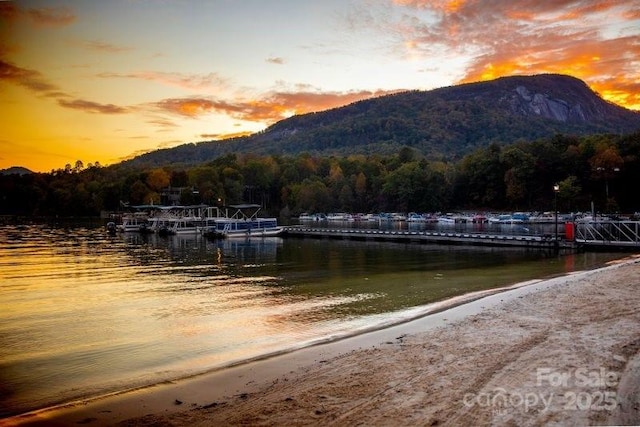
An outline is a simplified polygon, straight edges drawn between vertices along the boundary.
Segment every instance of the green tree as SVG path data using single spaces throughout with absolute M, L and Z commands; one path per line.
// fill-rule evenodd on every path
M 511 146 L 504 149 L 501 154 L 503 166 L 506 170 L 504 177 L 505 185 L 505 195 L 511 206 L 516 208 L 527 200 L 530 193 L 529 183 L 533 182 L 535 171 L 535 160 L 534 156 L 526 152 L 517 146 Z
M 495 208 L 502 208 L 505 204 L 505 172 L 503 164 L 500 157 L 501 151 L 501 147 L 495 143 L 486 148 L 478 150 L 470 155 L 464 157 L 459 167 L 459 173 L 456 185 L 456 193 L 455 200 L 457 200 L 459 205 L 470 207 L 470 206 L 484 208 L 488 207 Z
M 558 198 L 565 210 L 570 212 L 573 209 L 572 204 L 578 197 L 582 190 L 580 185 L 576 176 L 569 176 L 563 180 L 558 182 L 559 189 L 558 194 Z M 563 209 L 560 206 L 559 209 Z
M 149 203 L 148 196 L 151 192 L 145 183 L 140 180 L 136 180 L 133 184 L 130 189 L 130 200 L 129 198 L 130 203 L 134 205 L 144 204 Z
M 319 180 L 305 179 L 301 184 L 295 185 L 293 191 L 295 195 L 296 203 L 296 211 L 299 212 L 307 211 L 314 212 L 325 212 L 333 208 L 329 190 L 323 182 Z

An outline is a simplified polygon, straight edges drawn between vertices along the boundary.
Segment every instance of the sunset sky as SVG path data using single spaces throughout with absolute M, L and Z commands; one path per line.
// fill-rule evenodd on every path
M 45 173 L 79 161 L 109 165 L 141 153 L 175 145 L 253 133 L 291 115 L 327 109 L 367 98 L 409 89 L 429 89 L 514 74 L 565 73 L 584 80 L 606 99 L 640 111 L 640 2 L 636 0 L 524 0 L 520 1 L 448 0 L 117 0 L 35 1 L 0 1 L 0 169 L 18 165 Z

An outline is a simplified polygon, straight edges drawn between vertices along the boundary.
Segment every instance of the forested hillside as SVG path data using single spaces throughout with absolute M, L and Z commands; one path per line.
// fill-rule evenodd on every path
M 346 156 L 356 154 L 379 154 L 384 156 L 396 154 L 402 147 L 409 147 L 428 160 L 457 160 L 474 150 L 495 143 L 503 145 L 549 137 L 558 134 L 584 135 L 602 133 L 624 134 L 640 130 L 640 114 L 604 101 L 583 82 L 572 77 L 559 75 L 539 75 L 500 78 L 492 81 L 468 84 L 427 91 L 411 91 L 364 101 L 326 111 L 297 116 L 278 122 L 259 134 L 232 140 L 204 142 L 155 151 L 125 162 L 133 166 L 160 166 L 171 164 L 194 165 L 227 154 L 295 155 L 300 154 Z
M 137 204 L 159 203 L 161 190 L 168 186 L 183 187 L 182 203 L 230 204 L 242 202 L 262 203 L 272 214 L 287 216 L 306 212 L 349 211 L 354 212 L 405 211 L 431 212 L 458 209 L 489 210 L 553 210 L 553 184 L 560 183 L 559 208 L 565 211 L 589 210 L 592 200 L 600 212 L 632 212 L 640 210 L 637 185 L 640 181 L 640 132 L 627 135 L 558 136 L 504 146 L 494 144 L 478 149 L 457 161 L 433 161 L 412 148 L 404 147 L 395 155 L 318 156 L 302 154 L 292 156 L 227 155 L 195 166 L 134 167 L 127 165 L 84 167 L 82 163 L 47 174 L 8 175 L 0 176 L 0 213 L 14 215 L 42 215 L 65 216 L 98 215 L 101 210 L 119 210 L 124 203 Z

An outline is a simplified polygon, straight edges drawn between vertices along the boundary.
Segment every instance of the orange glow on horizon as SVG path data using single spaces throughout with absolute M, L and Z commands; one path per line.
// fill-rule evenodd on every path
M 640 112 L 640 11 L 637 0 L 581 0 L 577 2 L 504 2 L 469 0 L 382 0 L 373 6 L 366 0 L 351 2 L 301 2 L 246 5 L 242 2 L 196 2 L 188 8 L 180 8 L 173 2 L 124 2 L 116 7 L 107 2 L 71 2 L 49 0 L 44 8 L 41 0 L 0 1 L 0 91 L 5 109 L 0 117 L 0 170 L 15 165 L 46 173 L 77 161 L 110 165 L 146 152 L 210 140 L 224 140 L 251 135 L 291 116 L 324 111 L 368 99 L 410 90 L 424 90 L 515 75 L 566 74 L 582 80 L 605 100 Z M 265 14 L 284 16 L 282 31 L 272 31 Z M 150 25 L 138 26 L 141 15 Z

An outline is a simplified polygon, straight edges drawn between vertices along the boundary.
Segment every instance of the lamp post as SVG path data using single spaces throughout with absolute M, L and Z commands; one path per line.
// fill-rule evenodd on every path
M 554 213 L 555 233 L 554 246 L 557 254 L 558 250 L 559 252 L 558 231 L 558 219 L 557 200 L 557 196 L 560 188 L 559 184 L 555 183 L 553 187 L 554 195 Z

